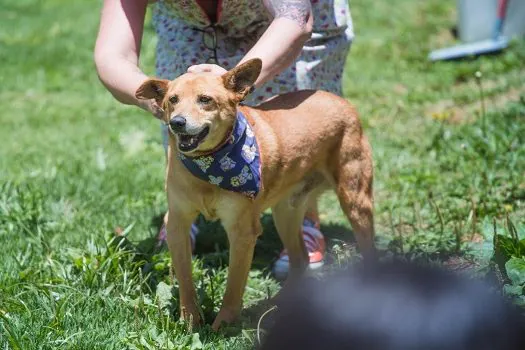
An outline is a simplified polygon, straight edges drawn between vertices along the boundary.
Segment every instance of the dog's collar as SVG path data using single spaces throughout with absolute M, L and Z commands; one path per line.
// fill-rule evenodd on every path
M 232 138 L 235 130 L 235 126 L 228 130 L 230 131 L 226 134 L 227 136 L 223 139 L 224 140 L 220 143 L 214 148 L 208 151 L 200 152 L 199 153 L 198 157 L 210 155 L 216 152 L 217 152 L 228 144 Z
M 256 197 L 260 190 L 261 186 L 261 163 L 259 149 L 256 139 L 251 126 L 244 115 L 239 110 L 230 136 L 222 146 L 212 152 L 194 157 L 189 156 L 179 153 L 179 158 L 186 168 L 195 176 L 202 180 L 227 190 L 240 193 L 252 199 Z

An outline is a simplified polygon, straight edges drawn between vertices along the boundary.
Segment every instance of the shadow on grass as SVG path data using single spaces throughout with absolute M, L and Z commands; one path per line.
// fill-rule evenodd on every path
M 207 222 L 200 216 L 196 223 L 199 228 L 199 234 L 196 242 L 195 255 L 201 259 L 208 267 L 223 267 L 227 265 L 228 261 L 228 242 L 226 233 L 220 222 Z M 271 214 L 264 213 L 261 218 L 263 233 L 258 239 L 255 250 L 252 268 L 262 270 L 268 270 L 279 255 L 282 249 L 282 245 L 274 224 Z M 354 236 L 350 229 L 346 226 L 335 223 L 322 224 L 322 231 L 329 242 L 333 243 L 335 241 L 354 242 Z M 137 250 L 147 255 L 152 255 L 159 252 L 156 234 L 141 241 L 137 245 Z M 158 232 L 162 226 L 164 214 L 160 214 L 151 218 L 151 225 L 154 229 L 154 232 Z
M 200 216 L 197 221 L 199 233 L 196 243 L 195 255 L 201 260 L 205 267 L 212 268 L 225 268 L 228 264 L 228 241 L 226 233 L 219 221 L 213 222 L 207 222 Z M 419 246 L 420 242 L 399 241 L 399 237 L 394 237 L 387 235 L 378 235 L 379 257 L 392 256 L 396 259 L 404 259 L 423 262 L 438 261 L 443 262 L 463 253 L 454 250 L 450 247 L 440 246 L 431 253 L 421 251 Z M 274 224 L 271 214 L 264 213 L 261 218 L 263 233 L 257 241 L 252 265 L 252 269 L 259 270 L 266 274 L 270 274 L 272 265 L 278 257 L 282 249 L 282 245 Z M 349 226 L 334 222 L 322 224 L 321 230 L 325 234 L 328 250 L 326 257 L 327 266 L 333 263 L 334 256 L 338 254 L 334 249 L 336 245 L 340 248 L 356 250 L 355 238 Z M 167 249 L 165 244 L 159 247 L 157 238 L 155 234 L 133 245 L 133 250 L 139 253 L 142 259 L 151 262 L 154 256 Z M 158 232 L 163 222 L 163 213 L 152 218 L 151 222 L 154 232 Z M 386 238 L 389 244 L 379 243 Z
M 227 267 L 228 262 L 228 243 L 227 236 L 220 222 L 206 222 L 202 217 L 196 221 L 200 231 L 196 244 L 195 254 L 207 268 L 216 269 Z M 282 245 L 270 214 L 264 213 L 261 218 L 263 229 L 263 235 L 258 239 L 253 259 L 252 270 L 261 270 L 265 276 L 271 274 L 271 267 L 282 249 Z M 345 265 L 348 261 L 340 265 L 334 260 L 339 258 L 334 245 L 351 251 L 355 254 L 355 241 L 354 236 L 349 226 L 338 223 L 332 222 L 321 225 L 327 241 L 328 251 L 326 262 L 326 266 L 338 268 Z M 159 230 L 163 222 L 163 213 L 151 218 L 151 226 L 155 234 L 129 247 L 138 253 L 140 259 L 146 261 L 146 266 L 153 266 L 158 256 L 162 254 L 166 258 L 165 254 L 167 250 L 166 246 L 158 247 L 156 234 Z M 258 301 L 243 310 L 242 319 L 244 326 L 256 328 L 260 317 L 274 305 L 274 297 Z M 390 255 L 396 258 L 413 260 L 413 252 L 397 248 L 395 239 L 387 246 L 378 247 L 380 256 Z M 155 293 L 157 284 L 161 278 L 169 273 L 168 269 L 153 274 L 148 282 L 150 290 Z M 234 325 L 228 329 L 228 335 L 238 335 L 243 328 Z M 264 320 L 263 329 L 273 322 L 271 313 Z M 206 319 L 211 320 L 215 315 L 206 315 Z M 428 255 L 421 260 L 432 260 Z

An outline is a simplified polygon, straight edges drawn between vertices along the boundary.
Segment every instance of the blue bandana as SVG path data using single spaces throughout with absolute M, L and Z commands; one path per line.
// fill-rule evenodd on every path
M 195 176 L 202 180 L 218 186 L 223 189 L 244 194 L 246 196 L 253 199 L 257 196 L 261 186 L 261 165 L 258 145 L 254 134 L 251 127 L 245 117 L 241 112 L 237 112 L 237 118 L 231 136 L 224 146 L 210 154 L 194 157 L 187 156 L 179 153 L 179 157 L 186 168 Z

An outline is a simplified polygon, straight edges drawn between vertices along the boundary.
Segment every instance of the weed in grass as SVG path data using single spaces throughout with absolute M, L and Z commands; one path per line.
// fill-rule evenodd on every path
M 493 242 L 494 252 L 492 258 L 493 266 L 497 271 L 498 275 L 502 277 L 501 282 L 504 286 L 504 290 L 506 294 L 513 298 L 518 305 L 525 307 L 525 230 L 518 231 L 518 229 L 507 215 L 505 222 L 505 233 L 498 233 L 496 220 L 494 220 L 494 231 Z

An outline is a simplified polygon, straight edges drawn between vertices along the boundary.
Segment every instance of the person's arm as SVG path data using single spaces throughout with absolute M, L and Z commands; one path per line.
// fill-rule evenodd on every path
M 252 58 L 260 58 L 263 63 L 262 71 L 256 82 L 256 86 L 260 86 L 290 66 L 299 55 L 305 42 L 310 38 L 313 25 L 313 18 L 310 0 L 265 0 L 263 1 L 273 18 L 272 22 L 258 41 L 239 63 L 240 64 Z M 223 74 L 226 70 L 216 65 L 203 64 L 193 66 L 188 69 L 189 72 L 209 71 L 219 74 Z
M 160 109 L 153 100 L 139 100 L 135 99 L 135 93 L 138 88 L 148 77 L 139 69 L 138 64 L 145 16 L 148 0 L 104 0 L 99 31 L 95 45 L 94 56 L 95 63 L 100 80 L 118 101 L 125 104 L 135 105 L 151 112 L 158 117 Z
M 270 25 L 259 40 L 245 56 L 239 64 L 253 58 L 260 58 L 263 63 L 262 71 L 256 82 L 256 86 L 259 86 L 270 80 L 291 65 L 300 54 L 305 42 L 311 37 L 313 22 L 313 18 L 310 0 L 264 0 L 265 5 L 273 17 L 273 20 Z

